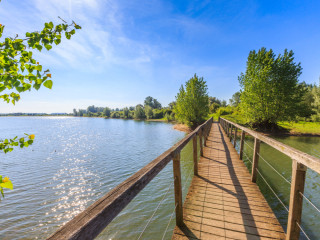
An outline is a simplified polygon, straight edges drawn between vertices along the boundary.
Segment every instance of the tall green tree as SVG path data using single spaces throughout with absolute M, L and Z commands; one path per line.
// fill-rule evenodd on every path
M 145 115 L 147 119 L 152 119 L 153 115 L 153 110 L 151 106 L 146 105 L 145 108 Z
M 229 104 L 234 107 L 237 107 L 240 103 L 240 98 L 241 94 L 239 91 L 233 94 L 231 99 L 229 99 Z
M 53 84 L 52 79 L 51 81 L 52 76 L 49 69 L 43 71 L 43 67 L 33 56 L 34 51 L 40 51 L 44 48 L 49 51 L 54 44 L 59 45 L 64 35 L 68 40 L 81 27 L 73 22 L 72 24 L 68 24 L 62 19 L 63 23 L 62 23 L 55 26 L 52 22 L 45 23 L 42 31 L 28 32 L 22 37 L 19 36 L 2 38 L 5 26 L 0 23 L 0 99 L 3 99 L 6 103 L 10 103 L 14 104 L 21 99 L 20 92 L 32 91 L 32 88 L 39 90 L 41 86 L 51 89 Z M 22 148 L 31 145 L 35 136 L 26 134 L 26 137 L 16 137 L 9 139 L 0 139 L 0 152 L 3 151 L 5 153 L 12 151 L 14 147 L 19 146 Z M 12 184 L 8 177 L 3 178 L 0 174 L 0 191 L 3 197 L 3 188 L 12 188 Z
M 283 54 L 275 55 L 271 48 L 268 52 L 265 47 L 261 49 L 257 51 L 254 50 L 249 53 L 247 64 L 246 72 L 241 74 L 238 79 L 241 87 L 241 101 L 240 105 L 243 113 L 246 117 L 248 122 L 252 123 L 255 126 L 265 128 L 271 128 L 275 127 L 278 121 L 294 119 L 299 112 L 301 102 L 303 94 L 302 88 L 298 85 L 298 79 L 302 72 L 301 64 L 294 61 L 294 52 L 285 50 Z
M 209 113 L 209 104 L 208 89 L 206 83 L 202 77 L 198 77 L 195 73 L 195 75 L 185 83 L 185 87 L 182 85 L 179 92 L 176 97 L 176 104 L 174 107 L 175 116 L 179 121 L 184 123 L 193 128 L 200 124 L 205 120 Z
M 130 118 L 129 114 L 129 110 L 128 107 L 124 107 L 126 108 L 123 108 L 123 115 L 125 119 L 126 119 Z
M 109 117 L 110 117 L 111 111 L 112 110 L 108 107 L 105 107 L 103 111 L 104 116 Z
M 134 114 L 134 118 L 137 119 L 144 119 L 146 117 L 145 114 L 143 106 L 140 104 L 138 104 L 135 108 Z

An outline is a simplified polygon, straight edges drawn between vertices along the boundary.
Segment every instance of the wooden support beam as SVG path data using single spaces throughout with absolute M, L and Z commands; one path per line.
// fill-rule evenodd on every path
M 198 158 L 197 143 L 197 134 L 195 134 L 193 138 L 193 152 L 194 168 L 194 175 L 198 175 Z
M 233 125 L 231 125 L 230 135 L 229 136 L 231 142 L 233 130 Z
M 299 193 L 304 193 L 305 180 L 307 167 L 293 159 L 292 160 L 292 171 L 291 190 L 290 195 L 289 212 L 287 228 L 287 232 L 286 239 L 289 240 L 298 240 L 299 238 L 300 233 L 300 229 L 297 224 L 301 224 L 301 218 L 303 202 L 303 198 L 301 194 Z
M 199 129 L 199 134 L 200 148 L 200 156 L 203 156 L 203 129 Z
M 255 137 L 254 144 L 253 160 L 252 165 L 252 173 L 251 180 L 252 182 L 256 182 L 257 174 L 257 170 L 258 166 L 259 154 L 258 156 L 260 149 L 260 140 L 259 140 L 256 138 Z
M 207 127 L 204 127 L 204 146 L 208 146 L 206 144 L 207 139 L 207 135 L 208 131 L 207 133 L 208 129 Z
M 176 216 L 176 225 L 180 227 L 183 225 L 183 212 L 182 193 L 181 177 L 180 158 L 180 152 L 176 152 L 174 155 L 173 160 L 173 166 L 174 184 L 175 202 L 176 210 L 175 208 Z
M 243 154 L 244 144 L 245 136 L 245 132 L 243 129 L 241 133 L 240 146 L 240 154 L 239 152 L 240 156 L 239 157 L 241 161 L 243 158 Z
M 237 133 L 237 129 L 235 126 L 234 139 L 234 143 L 233 144 L 235 149 L 236 145 Z

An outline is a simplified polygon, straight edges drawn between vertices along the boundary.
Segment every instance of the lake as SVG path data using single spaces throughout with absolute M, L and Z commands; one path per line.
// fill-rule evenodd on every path
M 0 203 L 1 210 L 0 219 L 0 239 L 44 239 L 95 201 L 155 158 L 185 136 L 185 133 L 173 130 L 171 124 L 164 123 L 114 119 L 63 117 L 0 117 L 0 124 L 1 138 L 19 136 L 25 133 L 36 134 L 34 145 L 24 149 L 16 149 L 12 152 L 7 154 L 0 153 L 1 174 L 10 177 L 14 185 L 14 191 L 5 190 L 5 198 Z M 170 239 L 175 223 L 173 211 L 174 205 L 172 162 L 170 162 L 159 174 L 114 220 L 100 235 L 97 239 L 136 239 L 143 232 L 141 239 Z M 261 148 L 261 156 L 279 171 L 287 180 L 291 181 L 291 160 L 282 154 L 262 143 Z M 290 185 L 275 173 L 264 161 L 259 160 L 259 169 L 282 200 L 288 206 Z M 285 137 L 277 140 L 320 158 L 320 137 Z M 319 214 L 304 201 L 302 225 L 312 239 L 316 239 L 320 236 L 319 223 Z M 183 196 L 185 197 L 193 173 L 192 142 L 183 149 L 181 154 L 182 182 L 184 187 Z M 258 177 L 258 185 L 283 226 L 286 227 L 287 213 L 263 181 Z M 316 205 L 320 207 L 320 176 L 308 168 L 306 184 L 306 194 Z M 253 142 L 250 137 L 246 137 L 245 154 L 251 159 Z M 150 217 L 165 194 L 167 194 L 148 227 L 142 232 Z M 250 168 L 250 162 L 244 157 L 245 164 Z
M 56 117 L 0 117 L 0 124 L 1 138 L 19 136 L 23 136 L 24 133 L 35 134 L 35 140 L 33 145 L 24 149 L 16 149 L 12 152 L 7 154 L 0 153 L 1 174 L 10 177 L 14 185 L 14 191 L 5 190 L 5 198 L 0 203 L 1 208 L 0 221 L 0 233 L 1 239 L 44 239 L 99 198 L 140 169 L 185 136 L 186 134 L 172 129 L 173 124 L 128 120 L 92 118 Z M 173 181 L 172 176 L 172 162 L 160 173 L 127 207 L 105 230 L 98 239 L 129 239 L 137 238 L 165 192 Z M 155 233 L 162 238 L 167 226 L 174 207 L 174 201 L 173 186 L 171 186 L 166 197 L 151 223 L 143 234 L 143 238 L 153 238 Z M 190 143 L 182 153 L 183 160 L 182 164 L 183 182 L 189 175 L 188 184 L 191 179 L 192 162 L 191 155 L 184 153 L 192 150 Z M 173 219 L 169 225 L 165 239 L 170 239 L 175 222 L 173 214 Z M 189 187 L 185 186 L 184 195 Z

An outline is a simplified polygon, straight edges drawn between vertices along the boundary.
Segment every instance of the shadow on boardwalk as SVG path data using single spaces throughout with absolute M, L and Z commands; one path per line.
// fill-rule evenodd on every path
M 199 165 L 199 175 L 194 177 L 188 192 L 184 206 L 184 224 L 181 228 L 175 227 L 172 239 L 284 239 L 285 235 L 281 226 L 256 185 L 250 181 L 250 175 L 243 162 L 239 160 L 238 154 L 218 124 L 214 123 L 212 127 L 206 147 L 204 147 L 204 156 L 200 158 Z

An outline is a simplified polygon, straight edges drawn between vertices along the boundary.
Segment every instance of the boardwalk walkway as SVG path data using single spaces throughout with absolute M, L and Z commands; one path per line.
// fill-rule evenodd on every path
M 184 227 L 175 227 L 172 239 L 285 239 L 284 231 L 256 184 L 251 182 L 250 174 L 225 134 L 217 123 L 213 123 L 207 143 L 203 151 L 204 156 L 199 159 L 199 176 L 194 176 L 183 207 L 184 215 Z

